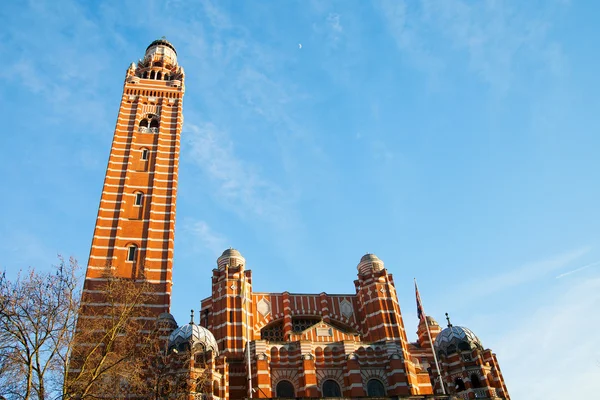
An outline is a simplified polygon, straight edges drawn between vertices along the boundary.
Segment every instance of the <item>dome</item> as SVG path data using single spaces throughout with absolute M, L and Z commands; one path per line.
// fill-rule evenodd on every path
M 224 250 L 221 256 L 217 259 L 217 263 L 219 268 L 226 266 L 224 265 L 228 265 L 231 267 L 245 266 L 245 259 L 238 250 L 231 248 Z
M 175 322 L 175 319 L 172 314 L 168 313 L 169 312 L 166 312 L 162 313 L 156 318 L 160 321 L 171 321 Z
M 381 261 L 375 254 L 367 253 L 361 258 L 360 262 L 371 261 Z
M 439 325 L 436 320 L 432 317 L 430 316 L 426 316 L 428 326 L 430 327 L 434 327 L 439 326 Z M 423 325 L 423 320 L 421 320 L 419 324 L 419 325 Z
M 172 44 L 164 38 L 160 38 L 162 39 L 155 40 L 147 47 L 146 51 L 148 51 L 151 47 L 160 45 L 165 46 L 171 49 L 176 53 L 177 55 L 176 50 Z
M 221 257 L 231 257 L 233 256 L 238 257 L 242 257 L 241 253 L 237 250 L 232 248 L 228 248 L 230 249 L 226 249 L 222 254 Z
M 178 328 L 171 333 L 169 337 L 169 349 L 173 348 L 180 349 L 180 346 L 187 344 L 194 351 L 201 350 L 205 352 L 208 351 L 212 351 L 216 356 L 218 353 L 218 346 L 213 334 L 207 329 L 193 323 L 189 323 Z
M 470 350 L 476 348 L 482 349 L 483 347 L 480 341 L 474 333 L 469 328 L 458 326 L 449 326 L 441 331 L 437 336 L 435 340 L 434 346 L 437 352 L 442 352 L 447 355 L 460 351 Z
M 149 65 L 161 67 L 164 67 L 170 70 L 177 66 L 177 54 L 174 46 L 163 37 L 162 39 L 156 40 L 151 43 L 146 50 L 143 63 L 145 65 Z
M 174 329 L 177 328 L 177 324 L 175 319 L 172 314 L 168 313 L 169 312 L 165 312 L 160 314 L 157 318 L 157 322 L 160 327 L 168 329 L 169 331 Z
M 362 256 L 357 268 L 360 275 L 365 275 L 372 271 L 380 271 L 384 269 L 384 265 L 383 261 L 379 259 L 376 255 L 371 253 L 368 253 Z

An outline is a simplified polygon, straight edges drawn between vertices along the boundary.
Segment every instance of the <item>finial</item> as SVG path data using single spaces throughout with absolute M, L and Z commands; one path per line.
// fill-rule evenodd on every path
M 448 325 L 448 328 L 451 328 L 453 326 L 450 321 L 450 319 L 448 313 L 445 313 Z
M 191 313 L 190 325 L 191 323 L 193 326 L 194 322 L 194 311 L 192 308 Z
M 161 38 L 162 40 L 166 40 L 166 36 L 162 36 Z

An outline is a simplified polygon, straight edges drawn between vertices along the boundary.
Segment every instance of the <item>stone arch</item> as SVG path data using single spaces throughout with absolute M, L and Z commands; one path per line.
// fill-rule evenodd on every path
M 377 368 L 361 368 L 361 374 L 363 385 L 366 391 L 368 381 L 372 379 L 376 379 L 380 380 L 383 384 L 386 389 L 388 386 L 387 375 L 384 369 Z
M 298 371 L 295 369 L 273 369 L 271 374 L 271 378 L 272 392 L 276 394 L 277 385 L 282 381 L 289 381 L 294 387 L 296 394 L 299 387 L 299 382 Z

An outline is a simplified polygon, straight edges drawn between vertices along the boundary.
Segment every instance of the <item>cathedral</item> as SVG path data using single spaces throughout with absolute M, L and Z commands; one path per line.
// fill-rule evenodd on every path
M 203 373 L 209 380 L 200 393 L 189 393 L 189 399 L 302 398 L 340 398 L 451 399 L 510 399 L 496 356 L 469 328 L 453 325 L 447 316 L 446 328 L 423 313 L 417 291 L 419 318 L 416 343 L 408 341 L 393 278 L 376 255 L 367 253 L 357 262 L 354 293 L 340 294 L 317 293 L 253 292 L 252 270 L 246 269 L 246 260 L 237 249 L 225 249 L 212 272 L 212 289 L 202 301 L 200 313 L 180 326 L 170 313 L 172 284 L 175 218 L 185 76 L 184 69 L 178 64 L 176 48 L 164 38 L 151 42 L 142 60 L 131 64 L 127 70 L 86 273 L 84 296 L 101 298 L 102 272 L 109 264 L 118 277 L 131 278 L 142 276 L 152 288 L 151 301 L 143 305 L 164 330 L 167 352 L 189 354 L 190 362 L 185 364 L 191 377 Z M 188 299 L 194 305 L 200 299 Z

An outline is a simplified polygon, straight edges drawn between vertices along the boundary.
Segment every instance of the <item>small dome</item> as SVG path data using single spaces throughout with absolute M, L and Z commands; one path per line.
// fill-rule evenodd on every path
M 174 51 L 177 55 L 176 50 L 172 44 L 164 38 L 160 38 L 162 39 L 155 40 L 147 47 L 146 51 L 152 47 L 154 46 L 158 46 L 160 45 L 168 47 Z
M 193 323 L 189 323 L 178 328 L 171 333 L 169 337 L 169 349 L 173 348 L 180 349 L 180 346 L 188 345 L 192 351 L 201 351 L 203 352 L 212 351 L 214 355 L 218 355 L 218 346 L 213 334 L 207 329 Z
M 434 346 L 437 352 L 442 352 L 447 355 L 451 354 L 458 351 L 465 351 L 477 348 L 484 349 L 480 341 L 474 333 L 469 328 L 458 326 L 451 326 L 442 330 L 438 335 L 435 340 Z
M 378 258 L 375 254 L 367 253 L 361 259 L 357 267 L 358 271 L 360 275 L 365 275 L 372 271 L 380 271 L 384 269 L 384 264 L 382 260 Z
M 381 261 L 375 254 L 367 253 L 361 258 L 360 262 L 371 261 Z
M 232 248 L 228 248 L 230 249 L 226 249 L 222 254 L 221 257 L 231 257 L 233 256 L 238 257 L 242 257 L 241 253 L 237 250 Z
M 174 322 L 175 322 L 175 319 L 172 314 L 171 314 L 167 312 L 163 312 L 165 313 L 161 313 L 157 318 L 157 319 L 162 321 L 163 320 L 170 320 Z
M 157 318 L 157 327 L 162 331 L 166 333 L 170 332 L 177 328 L 177 324 L 175 319 L 170 313 L 166 312 L 165 313 L 161 313 Z
M 217 260 L 217 264 L 219 268 L 226 266 L 224 265 L 228 265 L 231 267 L 245 266 L 245 259 L 238 250 L 231 248 L 225 250 L 222 254 Z
M 426 316 L 428 326 L 432 327 L 439 326 L 439 325 L 436 320 L 432 317 L 430 316 Z M 422 319 L 419 324 L 420 325 L 424 325 Z

